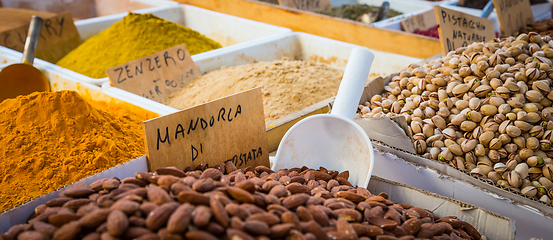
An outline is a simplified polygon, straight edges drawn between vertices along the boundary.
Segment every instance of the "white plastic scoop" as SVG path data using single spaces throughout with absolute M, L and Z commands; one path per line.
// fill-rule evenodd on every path
M 374 156 L 371 142 L 364 130 L 353 121 L 356 111 L 374 56 L 368 49 L 359 47 L 353 49 L 351 53 L 332 109 L 330 114 L 321 114 L 308 117 L 298 122 L 287 131 L 280 143 L 272 168 L 273 170 L 305 166 L 316 169 L 322 166 L 330 170 L 344 171 L 349 170 L 349 181 L 354 185 L 367 187 L 372 173 Z

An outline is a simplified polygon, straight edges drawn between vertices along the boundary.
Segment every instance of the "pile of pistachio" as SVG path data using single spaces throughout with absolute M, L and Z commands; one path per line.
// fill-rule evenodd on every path
M 493 40 L 487 43 L 477 43 L 449 52 L 446 56 L 421 65 L 413 64 L 391 79 L 382 94 L 373 96 L 370 101 L 359 107 L 358 117 L 372 118 L 401 115 L 406 117 L 417 153 L 427 158 L 441 161 L 468 172 L 546 203 L 550 204 L 553 197 L 553 149 L 551 145 L 553 138 L 552 104 L 553 96 L 551 89 L 553 74 L 553 42 L 550 36 L 542 37 L 535 32 L 514 37 Z

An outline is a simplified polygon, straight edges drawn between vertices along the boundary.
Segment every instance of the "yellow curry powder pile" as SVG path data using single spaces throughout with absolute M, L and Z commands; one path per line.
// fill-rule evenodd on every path
M 129 114 L 117 116 L 103 110 L 94 108 L 77 93 L 73 91 L 61 91 L 57 92 L 41 92 L 6 100 L 0 103 L 0 163 L 0 211 L 8 209 L 88 176 L 137 157 L 145 153 L 144 142 L 142 132 L 141 120 L 136 116 Z
M 106 77 L 105 70 L 161 51 L 184 43 L 191 56 L 192 55 L 223 47 L 219 43 L 189 28 L 162 19 L 150 14 L 145 14 L 129 13 L 128 15 L 105 30 L 87 40 L 55 64 L 93 78 L 101 78 Z

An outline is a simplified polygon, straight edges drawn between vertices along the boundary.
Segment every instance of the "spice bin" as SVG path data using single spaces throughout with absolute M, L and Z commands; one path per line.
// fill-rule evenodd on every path
M 0 213 L 0 233 L 4 233 L 12 226 L 25 223 L 34 211 L 37 206 L 44 204 L 50 200 L 58 197 L 60 193 L 71 186 L 83 184 L 88 185 L 97 180 L 103 178 L 107 178 L 116 177 L 121 179 L 134 176 L 134 172 L 143 171 L 148 171 L 146 160 L 146 155 L 136 158 L 124 163 L 105 170 L 66 186 L 36 198 L 30 201 Z
M 149 13 L 164 19 L 190 28 L 220 43 L 224 48 L 213 50 L 218 52 L 229 46 L 234 47 L 242 47 L 246 42 L 271 36 L 291 32 L 289 29 L 270 25 L 215 12 L 188 5 L 177 5 L 175 6 L 163 6 L 133 11 L 140 14 Z M 126 13 L 112 15 L 76 21 L 75 24 L 80 35 L 81 39 L 85 40 L 108 28 L 114 23 L 120 20 L 128 14 Z M 58 66 L 51 64 L 53 66 L 48 69 L 53 69 L 57 73 L 62 73 L 80 81 L 100 85 L 104 82 L 108 81 L 108 78 L 92 78 Z
M 284 57 L 294 60 L 300 60 L 311 62 L 325 63 L 334 68 L 344 69 L 351 50 L 355 45 L 324 38 L 309 34 L 296 32 L 256 41 L 243 48 L 228 48 L 218 52 L 214 51 L 192 56 L 194 61 L 203 73 L 221 68 L 222 66 L 229 67 L 264 61 L 279 60 Z M 298 121 L 307 116 L 317 113 L 325 113 L 330 100 L 328 99 L 304 109 L 266 124 L 269 142 L 269 151 L 275 151 L 281 139 L 289 128 Z M 371 49 L 375 57 L 369 78 L 384 75 L 402 68 L 419 59 L 379 51 Z M 169 114 L 178 111 L 173 108 L 114 87 L 107 83 L 103 84 L 104 91 L 128 102 L 142 106 L 161 115 Z
M 176 2 L 168 0 L 120 0 L 116 1 L 104 0 L 75 0 L 71 1 L 55 0 L 1 0 L 0 2 L 2 7 L 9 8 L 21 8 L 54 13 L 60 13 L 70 11 L 74 19 L 85 19 L 121 13 L 158 6 L 170 6 L 179 5 Z

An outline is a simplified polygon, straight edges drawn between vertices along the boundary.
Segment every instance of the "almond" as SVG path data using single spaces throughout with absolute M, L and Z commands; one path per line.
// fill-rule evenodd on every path
M 140 187 L 145 187 L 149 182 L 132 177 L 129 177 L 122 180 L 122 183 L 128 184 L 128 183 L 136 185 Z
M 143 216 L 146 216 L 152 211 L 159 206 L 155 204 L 150 202 L 144 201 L 140 206 L 140 210 Z
M 194 190 L 202 193 L 207 192 L 213 190 L 216 186 L 213 180 L 214 179 L 208 178 L 204 179 L 201 179 L 193 183 L 192 188 Z
M 82 227 L 89 228 L 95 228 L 99 226 L 106 221 L 106 220 L 108 216 L 112 210 L 110 209 L 98 209 L 96 210 L 91 212 L 85 215 L 78 220 L 78 222 Z
M 161 205 L 165 203 L 173 201 L 173 199 L 165 190 L 158 186 L 152 184 L 146 187 L 148 200 L 153 203 L 159 205 Z
M 195 205 L 209 205 L 209 197 L 203 195 L 194 191 L 183 191 L 178 194 L 178 201 L 181 203 L 189 203 Z
M 113 210 L 118 210 L 123 212 L 128 215 L 132 215 L 133 214 L 140 209 L 140 204 L 136 202 L 122 199 L 123 200 L 116 201 L 110 208 Z
M 281 215 L 282 223 L 289 223 L 294 224 L 294 228 L 299 229 L 300 225 L 300 221 L 297 215 L 296 214 L 289 211 L 287 212 L 286 212 Z
M 365 201 L 366 198 L 358 194 L 352 192 L 346 191 L 339 191 L 336 196 L 339 198 L 343 198 L 351 201 L 352 202 L 357 204 L 357 203 Z
M 96 232 L 92 232 L 88 234 L 83 237 L 82 240 L 101 240 L 101 235 L 98 233 Z
M 394 209 L 396 208 L 389 208 L 387 212 L 384 214 L 384 218 L 389 219 L 394 221 L 399 225 L 401 225 L 401 215 Z
M 419 219 L 415 218 L 411 218 L 411 219 L 406 220 L 401 226 L 405 231 L 407 235 L 413 235 L 419 231 L 422 225 Z
M 77 210 L 80 207 L 88 204 L 92 201 L 88 199 L 75 199 L 73 200 L 67 201 L 63 206 L 64 208 L 68 208 L 73 210 Z
M 311 191 L 308 186 L 302 185 L 303 184 L 297 182 L 293 182 L 286 186 L 286 189 L 292 194 L 303 193 L 307 193 L 308 195 Z
M 237 240 L 254 240 L 254 237 L 240 230 L 235 229 L 231 228 L 228 228 L 226 231 L 227 237 L 228 239 Z
M 328 182 L 328 181 L 332 179 L 332 178 L 329 174 L 319 171 L 318 171 L 313 170 L 309 172 L 315 177 L 315 180 L 323 180 Z
M 342 218 L 350 222 L 360 222 L 362 219 L 362 215 L 357 210 L 349 208 L 344 208 L 340 209 L 337 209 L 333 211 L 337 216 L 338 220 Z
M 256 189 L 256 186 L 254 182 L 249 180 L 245 180 L 235 184 L 235 187 L 237 187 L 245 190 L 252 194 L 255 193 Z M 262 187 L 264 184 L 263 182 L 263 184 Z
M 269 192 L 270 195 L 273 195 L 279 198 L 282 197 L 284 197 L 288 195 L 288 192 L 285 186 L 283 185 L 277 185 L 273 187 Z
M 102 187 L 103 183 L 104 182 L 108 179 L 106 178 L 102 178 L 104 179 L 99 179 L 95 181 L 89 185 L 89 188 L 97 192 L 103 189 Z
M 230 161 L 226 161 L 224 165 L 225 165 L 225 169 L 227 174 L 229 174 L 237 170 L 236 166 Z
M 147 233 L 149 234 L 140 235 L 139 237 L 135 238 L 132 239 L 139 240 L 160 240 L 160 238 L 157 234 L 153 233 Z
M 306 208 L 303 206 L 298 206 L 296 212 L 298 217 L 301 221 L 306 222 L 313 220 L 313 216 L 311 212 Z
M 111 236 L 116 237 L 123 235 L 124 233 L 127 229 L 129 225 L 129 221 L 125 213 L 119 210 L 113 210 L 108 216 L 106 223 L 107 225 L 107 231 Z
M 104 190 L 108 190 L 108 191 L 116 188 L 120 185 L 120 181 L 118 179 L 110 178 L 111 179 L 107 179 L 102 183 L 102 187 Z
M 298 193 L 300 194 L 295 194 L 287 197 L 282 201 L 282 205 L 287 208 L 290 209 L 296 208 L 297 207 L 301 205 L 305 205 L 310 196 L 308 194 L 302 193 Z
M 191 220 L 193 209 L 194 211 L 194 206 L 186 203 L 180 206 L 176 209 L 174 213 L 173 212 L 168 220 L 167 227 L 167 231 L 174 234 L 181 233 L 185 232 L 188 228 L 188 226 Z
M 364 236 L 368 237 L 375 238 L 380 235 L 383 235 L 384 233 L 383 229 L 377 226 L 372 225 L 368 225 L 359 223 L 351 223 L 351 225 L 356 232 L 359 237 Z
M 417 234 L 417 238 L 431 238 L 435 235 L 433 233 L 434 231 L 433 227 L 432 229 L 433 224 L 431 223 L 424 223 L 423 225 L 422 223 L 420 230 Z
M 246 211 L 240 207 L 240 205 L 234 203 L 230 203 L 226 205 L 225 206 L 225 211 L 227 211 L 230 215 L 239 217 L 240 219 L 244 220 L 250 215 L 249 212 Z
M 244 203 L 254 203 L 254 197 L 247 191 L 241 188 L 235 187 L 227 187 L 227 193 L 232 197 L 239 202 Z M 247 181 L 242 181 L 245 182 Z
M 210 178 L 214 180 L 218 180 L 221 178 L 222 174 L 218 169 L 212 168 L 208 168 L 200 175 L 200 179 L 205 179 Z
M 36 231 L 26 231 L 18 235 L 17 239 L 20 240 L 45 240 L 49 239 L 49 238 L 40 232 Z
M 130 225 L 140 227 L 144 227 L 145 225 L 145 219 L 141 217 L 134 216 L 130 216 L 129 219 L 129 221 Z
M 95 191 L 87 187 L 80 187 L 74 186 L 76 187 L 71 187 L 63 191 L 63 194 L 68 197 L 71 198 L 85 198 L 94 193 L 95 193 Z
M 142 236 L 144 236 L 152 233 L 151 231 L 145 228 L 141 227 L 132 226 L 127 229 L 124 234 L 123 237 L 127 239 L 136 239 Z
M 69 198 L 55 198 L 45 203 L 45 206 L 50 207 L 60 207 L 64 205 L 67 202 L 73 199 Z
M 330 225 L 330 221 L 328 215 L 320 208 L 324 206 L 320 206 L 310 205 L 308 208 L 312 215 L 314 220 L 318 223 L 323 227 L 331 226 Z
M 58 228 L 50 224 L 38 221 L 39 222 L 34 222 L 32 225 L 34 230 L 39 232 L 43 234 L 49 238 L 51 238 L 54 234 L 57 229 Z
M 170 216 L 175 210 L 179 205 L 178 203 L 174 202 L 167 202 L 169 203 L 165 203 L 151 211 L 146 218 L 146 227 L 151 230 L 154 231 L 158 230 L 162 227 L 166 225 L 168 220 Z
M 61 213 L 50 215 L 48 218 L 48 222 L 54 226 L 57 227 L 59 227 L 69 222 L 77 220 L 81 217 L 77 215 L 77 214 L 69 212 L 70 213 Z
M 245 232 L 247 232 L 253 235 L 268 235 L 271 233 L 271 229 L 269 227 L 267 223 L 261 221 L 255 220 L 246 220 L 243 227 Z
M 186 176 L 184 172 L 174 167 L 162 167 L 155 170 L 158 175 L 171 175 L 180 178 L 182 178 Z
M 170 175 L 162 175 L 160 176 L 159 177 L 157 183 L 160 186 L 164 186 L 168 188 L 170 190 L 172 185 L 180 180 L 180 178 Z
M 317 223 L 314 221 L 309 221 L 309 225 L 308 226 L 309 232 L 314 234 L 315 235 L 317 240 L 326 240 L 330 238 L 328 236 L 322 227 Z
M 54 233 L 53 238 L 55 240 L 71 240 L 76 238 L 81 231 L 81 226 L 78 221 L 73 221 L 61 227 Z
M 266 223 L 270 226 L 280 223 L 280 221 L 279 217 L 275 216 L 274 214 L 263 212 L 259 213 L 256 213 L 249 216 L 246 220 L 246 221 L 250 220 L 254 220 L 261 221 Z
M 192 213 L 193 218 L 193 222 L 196 226 L 201 227 L 206 226 L 209 222 L 212 216 L 212 212 L 210 208 L 202 205 L 195 208 Z
M 270 236 L 277 239 L 280 238 L 285 238 L 288 234 L 295 226 L 294 224 L 290 223 L 285 223 L 281 224 L 277 224 L 272 226 L 270 230 Z
M 212 196 L 210 199 L 210 206 L 213 214 L 217 220 L 222 226 L 227 227 L 228 227 L 229 223 L 230 220 L 227 212 L 225 211 L 224 207 L 219 200 Z
M 193 191 L 192 188 L 181 182 L 177 182 L 171 185 L 171 192 L 174 194 L 172 195 L 178 196 L 179 193 L 185 191 Z
M 343 172 L 338 174 L 336 177 L 340 177 L 347 180 L 348 178 L 349 180 L 349 170 L 348 172 L 347 170 Z
M 188 231 L 185 235 L 188 240 L 216 240 L 219 239 L 215 236 L 205 231 L 199 230 L 191 230 L 193 231 Z
M 98 209 L 100 209 L 99 208 L 98 204 L 92 202 L 79 208 L 76 213 L 79 216 L 83 216 L 89 213 Z

